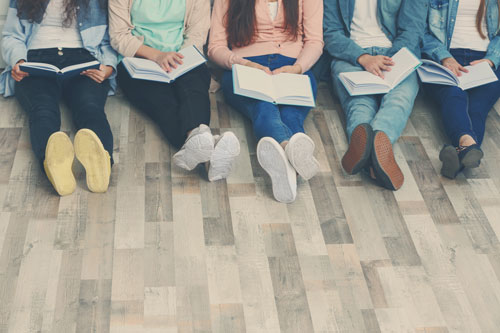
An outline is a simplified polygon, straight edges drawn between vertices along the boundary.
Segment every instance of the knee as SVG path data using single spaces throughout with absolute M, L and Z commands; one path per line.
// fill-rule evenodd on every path
M 41 124 L 49 122 L 57 125 L 60 124 L 60 117 L 58 108 L 54 106 L 46 105 L 42 104 L 38 104 L 32 106 L 31 110 L 29 110 L 29 118 L 30 124 L 36 123 Z
M 259 101 L 255 104 L 252 119 L 254 123 L 270 123 L 274 121 L 279 118 L 279 112 L 278 107 L 268 102 Z

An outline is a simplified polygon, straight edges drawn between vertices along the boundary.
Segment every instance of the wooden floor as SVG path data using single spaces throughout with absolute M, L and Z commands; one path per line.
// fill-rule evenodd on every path
M 82 167 L 75 163 L 78 187 L 74 195 L 58 198 L 42 174 L 31 152 L 26 117 L 13 99 L 0 99 L 0 332 L 114 332 L 118 333 L 141 332 L 404 332 L 433 333 L 456 332 L 500 332 L 500 108 L 490 113 L 484 147 L 486 155 L 481 167 L 451 181 L 440 177 L 438 153 L 445 139 L 435 113 L 420 96 L 404 135 L 395 147 L 396 157 L 407 179 L 403 188 L 395 193 L 378 188 L 364 176 L 348 176 L 340 169 L 340 159 L 347 148 L 342 113 L 326 86 L 321 86 L 317 107 L 307 119 L 306 130 L 316 143 L 322 172 L 309 182 L 299 181 L 297 202 L 289 206 L 273 201 L 269 179 L 257 163 L 250 123 L 224 104 L 220 95 L 212 94 L 212 127 L 218 131 L 233 130 L 241 140 L 242 151 L 232 176 L 226 181 L 209 183 L 203 168 L 189 174 L 171 165 L 172 151 L 157 128 L 118 96 L 108 99 L 107 110 L 115 138 L 115 162 L 110 189 L 105 195 L 88 193 Z M 66 112 L 63 117 L 63 129 L 74 132 Z

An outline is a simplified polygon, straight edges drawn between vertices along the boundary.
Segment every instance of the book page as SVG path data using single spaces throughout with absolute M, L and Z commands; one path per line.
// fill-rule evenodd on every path
M 155 62 L 144 58 L 127 57 L 122 60 L 123 64 L 129 73 L 132 78 L 139 79 L 150 80 L 169 83 L 171 81 L 164 70 Z
M 61 72 L 64 73 L 80 69 L 83 71 L 84 70 L 94 68 L 99 68 L 100 63 L 97 61 L 90 61 L 92 62 L 88 62 L 74 65 L 68 66 L 62 69 Z
M 285 73 L 280 74 L 272 76 L 273 81 L 277 99 L 285 97 L 312 97 L 312 90 L 310 80 L 308 76 L 304 75 Z
M 344 78 L 348 80 L 354 86 L 382 85 L 388 88 L 388 83 L 383 79 L 369 72 L 365 71 L 359 71 L 355 72 L 347 72 L 339 74 Z
M 395 64 L 391 67 L 391 71 L 383 71 L 385 81 L 392 87 L 394 87 L 401 82 L 419 66 L 421 65 L 421 61 L 413 55 L 414 54 L 404 47 L 393 56 L 392 59 Z
M 127 57 L 123 59 L 124 64 L 125 64 L 131 67 L 134 71 L 134 72 L 141 73 L 156 73 L 163 74 L 163 76 L 166 72 L 155 62 L 147 59 L 141 58 L 131 57 Z
M 272 76 L 263 71 L 262 70 L 241 65 L 234 65 L 233 70 L 236 74 L 235 76 L 238 81 L 238 85 L 240 89 L 258 92 L 258 93 L 269 96 L 276 102 L 276 96 L 273 85 Z
M 482 62 L 472 66 L 465 66 L 469 71 L 468 73 L 464 73 L 457 79 L 460 83 L 460 87 L 465 90 L 470 88 L 489 83 L 497 81 L 497 77 L 490 66 L 487 62 Z
M 53 65 L 45 63 L 33 62 L 25 62 L 21 64 L 20 63 L 20 68 L 24 67 L 37 69 L 55 72 L 59 72 L 60 69 L 57 67 Z

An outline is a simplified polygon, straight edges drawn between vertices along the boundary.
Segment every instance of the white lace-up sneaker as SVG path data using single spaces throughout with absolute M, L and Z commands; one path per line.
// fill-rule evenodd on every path
M 285 152 L 279 143 L 271 137 L 264 137 L 259 142 L 257 148 L 257 157 L 261 166 L 271 177 L 273 193 L 276 200 L 283 203 L 291 203 L 295 200 L 297 191 L 297 185 L 296 172 L 289 162 Z
M 315 145 L 313 140 L 310 137 L 303 133 L 298 133 L 293 135 L 285 149 L 288 159 L 298 174 L 306 180 L 309 180 L 317 174 L 319 170 L 319 163 L 314 156 Z
M 198 164 L 209 161 L 214 151 L 214 143 L 215 141 L 210 129 L 207 125 L 201 124 L 199 127 L 192 130 L 183 146 L 173 157 L 174 164 L 179 167 L 189 171 L 193 170 Z
M 231 171 L 234 159 L 240 154 L 240 146 L 239 141 L 233 132 L 226 132 L 221 136 L 214 136 L 215 142 L 215 146 L 214 151 L 211 157 L 208 175 L 209 181 L 215 181 L 227 178 Z

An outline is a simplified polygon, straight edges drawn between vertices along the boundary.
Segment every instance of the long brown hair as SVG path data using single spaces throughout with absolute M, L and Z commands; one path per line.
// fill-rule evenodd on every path
M 482 28 L 482 24 L 484 19 L 485 19 L 486 7 L 486 0 L 481 0 L 479 8 L 477 13 L 476 20 L 476 27 L 482 39 L 486 39 L 487 37 L 485 33 Z M 499 26 L 500 24 L 500 0 L 497 0 L 498 9 L 499 13 Z
M 17 2 L 18 18 L 26 19 L 30 22 L 40 23 L 42 20 L 45 13 L 46 8 L 50 0 L 18 0 Z M 63 0 L 64 5 L 63 22 L 63 26 L 67 27 L 71 25 L 73 21 L 76 17 L 77 7 L 81 6 L 87 8 L 89 4 L 89 0 Z
M 229 0 L 229 7 L 227 12 L 225 25 L 228 38 L 228 43 L 230 46 L 241 47 L 251 44 L 253 41 L 256 30 L 256 16 L 255 12 L 256 0 Z M 292 39 L 296 39 L 298 34 L 299 26 L 299 7 L 298 0 L 283 0 L 285 11 L 285 24 L 284 29 Z

